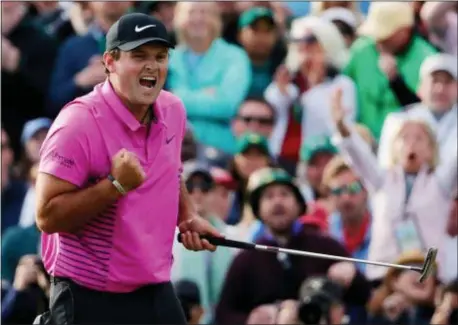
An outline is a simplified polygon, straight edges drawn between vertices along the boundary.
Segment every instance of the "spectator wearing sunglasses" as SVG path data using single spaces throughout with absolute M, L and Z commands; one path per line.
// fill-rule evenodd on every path
M 237 114 L 232 121 L 232 131 L 235 137 L 238 138 L 242 135 L 248 132 L 251 132 L 259 134 L 269 139 L 272 133 L 275 122 L 275 110 L 263 97 L 248 97 L 240 106 Z
M 340 242 L 354 258 L 367 259 L 370 239 L 370 212 L 368 208 L 368 195 L 360 180 L 350 168 L 341 156 L 336 156 L 329 163 L 325 169 L 323 177 L 323 184 L 328 190 L 332 201 L 336 209 L 329 217 L 329 233 L 332 237 Z M 365 269 L 365 265 L 359 263 L 357 266 L 362 273 Z
M 213 310 L 218 300 L 225 276 L 234 255 L 233 249 L 223 247 L 219 247 L 216 252 L 211 253 L 207 251 L 196 252 L 188 250 L 181 244 L 175 241 L 173 251 L 174 262 L 172 268 L 172 279 L 174 282 L 186 279 L 196 283 L 201 294 L 202 300 L 202 305 L 204 309 L 203 324 L 211 323 Z M 187 189 L 199 215 L 207 220 L 221 233 L 226 233 L 226 225 L 223 220 L 212 211 L 211 207 L 213 203 L 214 191 L 217 189 L 215 181 L 210 172 L 208 166 L 192 162 L 184 164 L 183 175 Z

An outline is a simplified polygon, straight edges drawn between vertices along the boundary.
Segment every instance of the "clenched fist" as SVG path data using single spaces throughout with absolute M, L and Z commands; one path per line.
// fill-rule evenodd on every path
M 121 149 L 112 159 L 112 164 L 111 175 L 119 182 L 126 192 L 128 192 L 135 189 L 141 185 L 145 179 L 146 175 L 137 158 L 134 153 L 129 152 L 125 149 Z

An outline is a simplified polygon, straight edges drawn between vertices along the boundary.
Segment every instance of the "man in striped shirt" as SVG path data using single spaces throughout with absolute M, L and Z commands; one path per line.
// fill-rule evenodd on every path
M 123 324 L 177 324 L 186 322 L 170 281 L 170 271 L 172 263 L 172 246 L 177 223 L 183 235 L 183 245 L 190 250 L 216 250 L 214 246 L 199 238 L 199 234 L 220 235 L 210 224 L 197 216 L 181 179 L 181 144 L 186 128 L 185 110 L 180 99 L 162 89 L 166 78 L 170 45 L 164 25 L 156 19 L 144 14 L 129 14 L 122 17 L 109 29 L 103 58 L 108 77 L 89 94 L 76 99 L 63 108 L 50 130 L 42 148 L 37 187 L 37 225 L 43 231 L 42 242 L 43 264 L 52 277 L 50 312 L 40 318 L 41 323 L 64 324 L 102 323 Z

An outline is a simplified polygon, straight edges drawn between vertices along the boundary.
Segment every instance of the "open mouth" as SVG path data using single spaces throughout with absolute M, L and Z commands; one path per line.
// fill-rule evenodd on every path
M 414 153 L 410 153 L 407 157 L 409 161 L 414 161 L 416 158 L 416 154 Z
M 147 88 L 151 89 L 155 87 L 157 83 L 157 78 L 155 77 L 143 77 L 141 78 L 140 79 L 140 85 Z

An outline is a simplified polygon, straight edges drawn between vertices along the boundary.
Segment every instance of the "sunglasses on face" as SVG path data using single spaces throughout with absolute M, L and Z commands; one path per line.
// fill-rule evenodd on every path
M 187 182 L 186 185 L 187 190 L 189 193 L 193 193 L 194 191 L 198 189 L 203 193 L 208 193 L 212 188 L 212 184 L 211 184 L 207 182 Z
M 345 193 L 352 195 L 358 194 L 362 192 L 363 188 L 361 183 L 357 181 L 354 182 L 340 187 L 332 188 L 331 189 L 331 194 L 335 196 L 339 196 Z
M 256 122 L 262 125 L 267 126 L 271 126 L 273 123 L 273 119 L 271 118 L 258 117 L 248 116 L 238 116 L 238 119 L 242 121 L 247 124 L 249 124 L 253 122 Z

